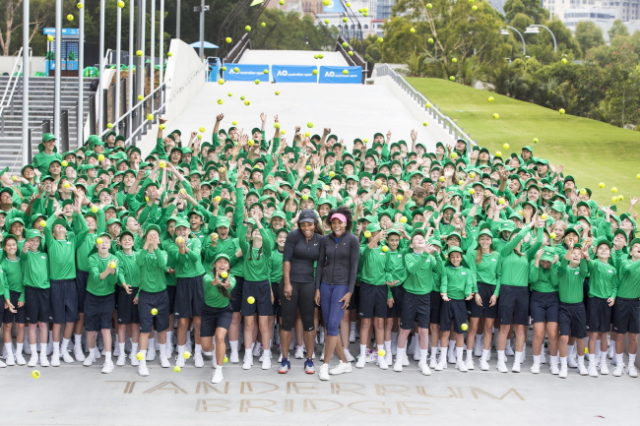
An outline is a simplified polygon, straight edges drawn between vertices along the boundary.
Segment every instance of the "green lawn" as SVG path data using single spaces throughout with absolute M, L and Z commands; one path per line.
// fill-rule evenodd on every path
M 410 83 L 442 111 L 448 115 L 479 144 L 487 147 L 493 152 L 500 150 L 505 157 L 512 152 L 520 152 L 521 146 L 530 145 L 534 150 L 534 155 L 549 159 L 555 165 L 564 165 L 565 174 L 573 174 L 579 187 L 590 187 L 593 191 L 594 197 L 598 202 L 610 204 L 612 195 L 611 187 L 616 186 L 625 198 L 618 206 L 618 211 L 627 210 L 629 197 L 640 196 L 640 181 L 636 176 L 640 171 L 640 133 L 623 129 L 601 122 L 570 115 L 570 111 L 563 115 L 556 111 L 487 91 L 477 89 L 440 79 L 426 78 L 406 78 Z M 599 181 L 607 184 L 605 189 L 598 188 Z M 507 153 L 503 146 L 506 142 L 511 146 Z M 493 113 L 499 113 L 500 119 L 492 119 Z M 487 100 L 489 96 L 496 98 L 492 103 Z M 533 138 L 539 138 L 539 143 L 533 144 Z

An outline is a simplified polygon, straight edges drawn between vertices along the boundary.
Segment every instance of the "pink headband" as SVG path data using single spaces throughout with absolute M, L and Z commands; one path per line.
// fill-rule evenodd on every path
M 331 220 L 332 221 L 335 219 L 337 219 L 344 223 L 347 223 L 347 220 L 344 214 L 340 213 L 334 213 L 331 217 L 330 221 Z

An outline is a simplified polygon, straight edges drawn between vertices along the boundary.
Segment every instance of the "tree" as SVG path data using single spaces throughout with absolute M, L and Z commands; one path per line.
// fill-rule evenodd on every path
M 290 12 L 286 13 L 277 9 L 265 9 L 260 18 L 260 23 L 251 32 L 252 47 L 256 49 L 289 50 L 322 50 L 331 49 L 335 46 L 337 35 L 337 28 L 329 27 L 322 25 L 316 25 L 313 19 L 309 16 L 302 16 L 296 12 Z M 264 22 L 265 26 L 260 25 Z
M 579 21 L 576 27 L 575 34 L 575 38 L 581 49 L 584 55 L 591 48 L 604 44 L 603 32 L 594 22 L 588 21 Z
M 0 50 L 3 56 L 8 56 L 17 52 L 23 43 L 13 43 L 14 39 L 21 40 L 22 28 L 22 13 L 23 7 L 22 0 L 0 0 Z M 45 22 L 49 21 L 55 14 L 54 8 L 52 8 L 49 0 L 30 0 L 30 25 L 31 31 L 29 37 L 30 41 L 37 35 L 44 26 Z
M 613 22 L 612 27 L 611 27 L 608 32 L 610 42 L 611 41 L 618 36 L 625 36 L 629 35 L 628 30 L 624 24 L 620 19 L 618 19 Z
M 511 22 L 516 15 L 520 13 L 527 15 L 532 19 L 534 23 L 542 23 L 548 15 L 548 13 L 542 6 L 542 2 L 539 0 L 507 0 L 505 3 L 503 8 L 505 13 L 505 17 L 508 22 Z

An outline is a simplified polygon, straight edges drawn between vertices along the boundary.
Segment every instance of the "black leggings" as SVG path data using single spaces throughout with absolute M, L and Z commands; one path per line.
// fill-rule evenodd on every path
M 283 281 L 280 285 L 281 323 L 281 329 L 285 331 L 291 331 L 294 325 L 297 311 L 299 310 L 303 325 L 304 331 L 310 331 L 314 329 L 314 316 L 315 304 L 314 299 L 315 291 L 315 287 L 314 283 L 300 283 L 292 282 L 292 292 L 290 300 L 284 297 L 284 284 Z

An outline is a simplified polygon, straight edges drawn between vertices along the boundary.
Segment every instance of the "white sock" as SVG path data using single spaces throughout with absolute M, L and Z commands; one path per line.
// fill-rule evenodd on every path
M 441 359 L 445 360 L 446 361 L 447 354 L 448 348 L 447 346 L 443 346 L 445 347 L 440 347 L 440 353 Z
M 60 353 L 60 342 L 58 341 L 54 341 L 52 342 L 53 348 L 53 353 Z
M 391 340 L 387 341 L 384 341 L 384 349 L 386 353 L 391 354 L 392 348 L 391 349 L 392 344 Z
M 464 352 L 464 347 L 457 347 L 456 345 L 455 350 L 456 354 L 456 358 L 459 360 L 462 360 Z
M 28 346 L 30 346 L 31 354 L 33 355 L 37 355 L 37 345 L 34 343 L 33 343 Z
M 472 359 L 473 353 L 473 349 L 466 349 L 465 352 L 467 359 Z
M 120 356 L 123 357 L 126 355 L 125 352 L 125 343 L 121 342 L 119 342 L 118 345 L 120 353 Z
M 155 338 L 150 338 L 149 340 L 148 347 L 148 351 L 155 351 Z
M 15 353 L 18 354 L 22 354 L 23 350 L 23 347 L 24 343 L 20 343 L 16 342 L 16 349 Z
M 366 356 L 367 352 L 367 345 L 364 345 L 360 344 L 360 356 Z
M 147 350 L 140 350 L 140 352 L 143 356 L 141 360 L 139 360 L 139 364 L 144 366 L 145 364 L 146 366 L 146 358 Z
M 454 350 L 455 346 L 455 340 L 449 340 L 448 348 L 449 352 L 452 352 Z
M 628 365 L 635 365 L 636 358 L 636 354 L 629 354 L 628 357 Z
M 44 343 L 40 343 L 40 350 L 41 356 L 46 356 L 47 348 L 47 344 L 45 341 Z
M 7 355 L 8 356 L 13 353 L 12 343 L 8 342 L 10 343 L 5 343 L 4 348 L 5 346 L 5 352 Z
M 622 366 L 624 363 L 624 353 L 619 353 L 621 354 L 616 353 L 615 355 L 616 363 L 617 366 Z
M 67 352 L 68 350 L 68 345 L 70 341 L 70 339 L 63 338 L 62 341 L 61 348 L 61 352 Z
M 489 361 L 491 356 L 491 350 L 489 349 L 483 349 L 482 353 L 482 357 L 485 361 Z
M 540 364 L 541 356 L 542 355 L 533 355 L 533 363 L 536 364 Z
M 515 362 L 521 363 L 522 362 L 523 362 L 524 355 L 523 352 L 520 352 L 516 351 L 515 354 Z
M 107 352 L 104 352 L 103 354 L 105 358 L 105 362 L 111 362 L 111 355 L 112 355 L 111 351 Z
M 169 348 L 170 347 L 173 345 L 173 331 L 167 331 L 167 340 L 166 342 Z
M 271 350 L 270 349 L 266 349 L 263 351 L 263 355 L 266 360 L 266 358 L 270 358 L 272 357 L 271 352 Z
M 193 351 L 197 354 L 201 354 L 202 352 L 202 348 L 200 344 L 195 344 L 195 351 Z
M 131 354 L 135 354 L 134 355 L 138 352 L 138 343 L 132 342 L 131 343 Z
M 578 362 L 584 364 L 584 360 L 585 356 L 583 355 L 581 355 L 576 358 L 578 358 Z
M 178 352 L 179 356 L 182 356 L 186 350 L 186 345 L 178 345 Z
M 567 367 L 567 357 L 560 357 L 559 360 L 560 358 L 560 363 L 562 367 Z
M 550 361 L 552 365 L 558 363 L 558 357 L 557 355 L 553 355 L 551 356 L 550 357 Z
M 239 343 L 238 340 L 234 340 L 236 341 L 229 341 L 229 342 L 231 353 L 233 353 L 237 354 L 238 352 Z
M 384 351 L 385 349 L 384 344 L 382 345 L 376 345 L 377 351 L 377 352 Z
M 395 359 L 402 361 L 403 357 L 407 356 L 406 355 L 406 347 L 404 348 L 397 347 L 397 358 Z
M 436 357 L 438 350 L 438 346 L 431 346 L 431 355 L 432 357 Z
M 428 353 L 428 349 L 420 349 L 420 364 L 426 364 L 427 362 Z
M 498 357 L 498 361 L 501 362 L 505 362 L 506 359 L 505 352 L 504 350 L 498 350 L 497 353 Z
M 576 345 L 574 344 L 572 345 L 568 345 L 568 351 L 570 357 L 576 353 Z
M 589 363 L 595 363 L 596 358 L 595 354 L 593 354 L 589 353 L 588 356 Z

